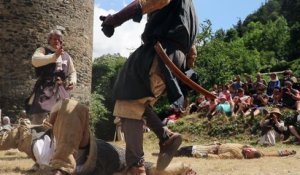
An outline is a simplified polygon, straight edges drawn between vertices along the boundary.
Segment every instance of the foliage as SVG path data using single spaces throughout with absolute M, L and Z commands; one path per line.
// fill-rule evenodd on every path
M 289 60 L 297 59 L 298 58 L 299 60 L 300 56 L 300 23 L 298 22 L 297 22 L 291 26 L 290 31 L 290 38 L 291 38 L 288 45 L 289 51 L 290 49 L 289 56 Z
M 201 45 L 205 46 L 206 44 L 206 43 L 210 42 L 213 36 L 212 27 L 211 29 L 212 24 L 210 20 L 205 20 L 203 24 L 200 24 L 200 30 L 201 30 L 197 37 L 197 41 L 195 42 L 199 42 L 195 44 L 200 45 Z
M 113 104 L 114 104 L 113 99 L 112 91 L 115 80 L 119 69 L 125 61 L 126 59 L 118 54 L 112 55 L 104 55 L 100 57 L 95 59 L 93 63 L 92 74 L 92 102 L 91 106 L 92 114 L 91 116 L 92 120 L 92 124 L 94 127 L 96 136 L 103 139 L 108 140 L 112 140 L 114 131 L 114 127 L 112 114 Z
M 92 71 L 92 92 L 95 92 L 104 96 L 104 104 L 110 111 L 113 107 L 113 100 L 112 89 L 118 73 L 118 71 L 125 61 L 126 59 L 118 54 L 113 55 L 107 54 L 109 55 L 104 55 L 94 60 Z
M 245 45 L 250 49 L 256 49 L 259 51 L 270 51 L 274 52 L 277 59 L 282 60 L 287 55 L 286 52 L 286 46 L 288 42 L 290 37 L 289 34 L 289 28 L 286 21 L 283 17 L 279 17 L 278 19 L 273 22 L 274 21 L 269 21 L 264 25 L 263 25 L 259 22 L 254 23 L 252 22 L 248 24 L 248 30 L 245 34 L 243 38 L 245 42 Z
M 90 111 L 90 126 L 91 124 L 93 131 L 97 127 L 97 123 L 104 120 L 104 121 L 108 120 L 107 116 L 108 112 L 104 105 L 103 104 L 103 100 L 104 100 L 103 96 L 98 94 L 94 92 L 91 96 Z
M 300 33 L 299 26 L 296 25 L 300 20 L 300 1 L 280 0 L 270 0 L 264 4 L 254 13 L 247 16 L 244 22 L 238 22 L 236 27 L 243 36 L 249 29 L 248 25 L 251 23 L 261 23 L 262 25 L 266 25 L 265 31 L 270 34 L 273 35 L 272 38 L 276 39 L 276 33 L 280 37 L 284 37 L 282 41 L 278 38 L 277 42 L 281 43 L 282 48 L 275 42 L 275 45 L 269 43 L 264 46 L 271 47 L 275 46 L 277 49 L 279 48 L 277 55 L 279 59 L 284 59 L 288 61 L 290 60 L 294 60 L 300 57 L 299 45 L 300 41 Z M 290 29 L 290 33 L 286 35 L 287 27 Z M 287 45 L 282 45 L 283 43 L 288 42 L 285 40 L 290 38 Z M 277 22 L 276 27 L 271 25 Z M 274 47 L 272 51 L 277 51 Z M 283 33 L 279 32 L 283 30 L 285 31 Z M 260 48 L 264 49 L 263 47 L 259 47 Z M 282 20 L 283 18 L 286 22 Z M 287 25 L 285 27 L 285 22 Z M 267 30 L 271 27 L 269 31 Z
M 196 61 L 196 66 L 195 70 L 200 76 L 200 81 L 203 86 L 207 88 L 211 87 L 215 84 L 223 84 L 232 79 L 233 75 L 238 74 L 247 73 L 251 74 L 256 72 L 261 68 L 260 59 L 260 54 L 255 50 L 248 50 L 241 39 L 237 39 L 234 41 L 229 43 L 218 39 L 214 39 L 209 43 L 204 46 L 198 48 L 198 53 L 200 53 Z
M 162 96 L 164 97 L 159 98 L 154 107 L 154 110 L 157 114 L 161 120 L 162 120 L 172 114 L 172 113 L 168 99 L 166 96 Z

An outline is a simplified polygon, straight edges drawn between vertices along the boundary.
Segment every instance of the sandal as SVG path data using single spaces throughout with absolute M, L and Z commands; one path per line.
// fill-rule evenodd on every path
M 296 153 L 296 151 L 294 150 L 291 151 L 287 150 L 281 150 L 283 151 L 278 151 L 279 156 L 282 157 L 291 155 L 295 155 Z

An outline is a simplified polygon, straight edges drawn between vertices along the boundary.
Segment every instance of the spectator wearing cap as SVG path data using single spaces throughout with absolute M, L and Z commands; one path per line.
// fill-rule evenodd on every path
M 221 91 L 220 96 L 224 95 L 226 98 L 226 99 L 229 103 L 231 107 L 232 110 L 233 105 L 232 96 L 230 92 L 230 89 L 229 84 L 224 84 L 226 85 L 222 86 L 222 93 Z
M 283 140 L 288 135 L 287 128 L 285 125 L 283 120 L 281 119 L 282 115 L 279 109 L 277 108 L 273 108 L 270 112 L 270 113 L 266 115 L 266 117 L 261 120 L 260 123 L 262 130 L 261 136 L 258 142 L 259 144 L 267 146 L 273 146 L 275 145 L 277 140 Z
M 283 89 L 282 87 L 282 102 L 283 106 L 288 108 L 295 109 L 297 110 L 298 114 L 299 117 L 300 115 L 300 95 L 299 91 L 293 88 L 293 83 L 290 81 L 285 81 L 285 85 Z
M 225 116 L 225 120 L 228 121 L 228 120 L 227 116 L 231 116 L 232 114 L 232 113 L 231 109 L 230 104 L 227 100 L 226 96 L 224 95 L 220 95 L 218 99 L 217 104 L 215 110 L 211 112 L 211 114 L 208 119 L 211 120 L 212 117 L 216 115 L 220 114 L 224 116 Z
M 270 76 L 270 81 L 268 82 L 267 89 L 267 94 L 270 98 L 273 94 L 273 90 L 277 87 L 278 88 L 280 88 L 281 85 L 279 80 L 278 79 L 277 75 L 275 74 L 277 73 L 271 73 Z
M 227 116 L 231 116 L 232 114 L 232 112 L 230 104 L 227 99 L 225 95 L 220 95 L 219 99 L 218 97 L 218 101 L 219 101 L 215 111 L 213 114 L 214 115 L 218 114 L 222 114 Z

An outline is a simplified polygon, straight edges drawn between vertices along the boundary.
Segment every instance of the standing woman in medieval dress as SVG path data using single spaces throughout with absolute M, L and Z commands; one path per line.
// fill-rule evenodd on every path
M 31 95 L 26 101 L 25 108 L 26 106 L 27 111 L 30 116 L 32 124 L 41 124 L 43 120 L 47 117 L 52 107 L 58 100 L 68 98 L 70 97 L 69 91 L 73 89 L 77 81 L 77 76 L 73 61 L 71 57 L 67 52 L 63 50 L 63 36 L 60 30 L 52 30 L 48 35 L 48 46 L 44 47 L 39 47 L 34 53 L 32 57 L 32 64 L 35 68 L 37 79 L 36 83 L 34 87 Z

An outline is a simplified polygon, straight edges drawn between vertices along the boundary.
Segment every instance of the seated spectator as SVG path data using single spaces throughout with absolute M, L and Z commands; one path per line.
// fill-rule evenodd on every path
M 220 115 L 224 116 L 224 122 L 228 122 L 229 121 L 227 117 L 227 116 L 231 116 L 232 114 L 231 107 L 228 101 L 227 100 L 225 95 L 221 95 L 216 101 L 215 99 L 216 104 L 215 108 L 213 110 L 209 111 L 208 115 L 207 113 L 208 120 L 211 120 L 213 116 L 220 116 Z
M 3 119 L 1 130 L 2 132 L 2 130 L 6 131 L 10 131 L 12 128 L 11 124 L 10 119 L 8 116 L 4 116 Z
M 206 105 L 208 108 L 208 103 L 206 102 L 208 102 L 205 98 L 205 97 L 201 95 L 201 96 L 198 97 L 195 102 L 190 105 L 189 108 L 190 109 L 189 114 L 196 113 L 196 112 L 200 112 L 204 109 L 206 109 Z
M 236 116 L 242 114 L 240 115 L 244 115 L 244 114 L 248 109 L 249 111 L 249 109 L 251 105 L 251 97 L 247 95 L 244 94 L 244 90 L 243 88 L 239 88 L 237 92 L 237 97 L 236 95 L 233 99 L 233 109 L 232 107 L 233 116 Z
M 172 112 L 173 110 L 172 114 L 167 117 L 162 121 L 163 125 L 174 124 L 176 121 L 177 120 L 182 116 L 182 112 L 183 114 L 184 112 L 178 108 L 174 107 L 173 109 L 172 107 Z
M 237 92 L 237 90 L 243 87 L 243 82 L 241 80 L 240 75 L 236 75 L 233 84 L 232 82 L 232 87 L 234 91 L 235 94 L 233 95 L 235 96 Z
M 273 91 L 273 93 L 270 99 L 269 98 L 270 105 L 276 106 L 278 107 L 282 107 L 282 95 L 281 88 L 277 87 L 275 87 Z
M 239 109 L 241 101 L 239 97 L 237 96 L 236 95 L 233 99 L 232 114 L 235 118 L 239 113 L 240 110 Z
M 294 137 L 295 135 L 294 144 L 299 145 L 300 145 L 300 117 L 299 115 L 295 117 L 295 121 L 292 123 L 294 123 L 293 125 L 289 125 L 288 129 L 289 129 L 290 132 Z M 289 142 L 288 140 L 287 142 Z
M 251 96 L 251 109 L 244 113 L 244 116 L 248 116 L 250 113 L 252 118 L 257 115 L 265 111 L 266 106 L 267 107 L 269 100 L 269 98 L 265 92 L 266 90 L 266 86 L 262 83 L 257 83 L 256 88 L 256 94 L 253 94 L 252 98 Z
M 267 94 L 270 98 L 273 94 L 273 90 L 276 88 L 280 88 L 280 81 L 279 81 L 277 76 L 276 73 L 271 73 L 270 76 L 270 81 L 268 82 L 267 89 Z
M 259 84 L 262 84 L 266 86 L 267 84 L 265 80 L 263 78 L 261 74 L 262 73 L 257 73 L 256 76 L 256 80 L 253 85 L 254 88 L 254 93 L 257 93 L 255 91 L 257 91 L 257 87 L 261 85 Z
M 214 84 L 212 88 L 212 89 L 211 93 L 215 94 L 219 94 L 221 90 L 217 84 Z
M 276 140 L 280 139 L 281 140 L 286 139 L 288 135 L 287 128 L 284 123 L 284 122 L 281 118 L 282 115 L 279 109 L 277 108 L 273 108 L 270 112 L 270 113 L 266 115 L 266 117 L 261 120 L 260 125 L 262 129 L 261 137 L 258 143 L 262 145 L 269 146 L 274 146 L 276 142 Z
M 210 99 L 208 100 L 209 102 L 207 115 L 206 113 L 206 117 L 209 119 L 207 120 L 211 120 L 212 117 L 216 109 L 217 103 L 218 105 L 218 100 L 216 99 Z
M 290 70 L 286 70 L 285 72 L 284 70 L 283 77 L 284 75 L 282 82 L 281 81 L 282 84 L 286 82 L 284 81 L 289 81 L 293 83 L 293 84 L 296 83 L 297 83 L 297 79 L 294 75 L 293 77 L 293 72 Z
M 283 106 L 288 108 L 295 109 L 297 110 L 298 114 L 299 117 L 300 115 L 300 96 L 299 91 L 291 87 L 293 86 L 293 85 L 291 81 L 287 81 L 285 82 L 285 86 L 286 87 L 282 88 L 282 102 Z
M 252 86 L 254 86 L 250 75 L 245 75 L 245 81 L 243 85 L 243 90 L 244 88 L 245 95 L 252 95 L 253 93 L 254 87 Z
M 230 92 L 230 88 L 228 84 L 226 84 L 222 87 L 222 92 L 218 95 L 222 96 L 223 94 L 226 98 L 226 101 L 228 101 L 231 107 L 231 111 L 233 106 L 232 96 Z
M 231 116 L 232 114 L 231 108 L 229 102 L 228 102 L 226 97 L 225 95 L 221 95 L 218 99 L 219 101 L 216 107 L 216 110 L 212 113 L 212 117 L 213 116 L 217 114 L 222 114 L 227 116 Z

